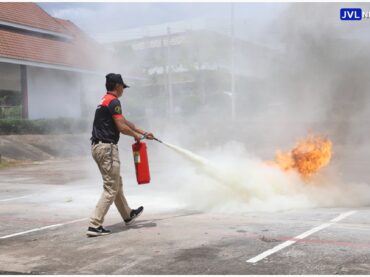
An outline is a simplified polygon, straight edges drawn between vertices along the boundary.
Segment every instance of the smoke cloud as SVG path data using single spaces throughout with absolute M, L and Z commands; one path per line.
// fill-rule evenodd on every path
M 366 172 L 366 159 L 369 154 L 367 134 L 369 130 L 368 118 L 369 112 L 367 89 L 369 85 L 368 70 L 370 59 L 370 53 L 366 46 L 368 42 L 365 36 L 370 26 L 366 20 L 357 24 L 339 21 L 339 9 L 347 5 L 333 4 L 298 3 L 290 5 L 268 29 L 266 33 L 261 33 L 261 41 L 256 40 L 251 42 L 256 45 L 266 45 L 266 37 L 269 38 L 267 47 L 249 48 L 251 59 L 243 63 L 242 57 L 236 64 L 237 71 L 247 68 L 257 69 L 259 73 L 250 78 L 250 82 L 236 85 L 237 100 L 237 118 L 233 123 L 230 119 L 227 99 L 217 104 L 210 95 L 198 112 L 188 113 L 175 128 L 169 127 L 172 137 L 182 145 L 202 154 L 214 163 L 214 169 L 205 171 L 196 166 L 192 169 L 179 165 L 180 169 L 172 168 L 167 171 L 174 174 L 174 179 L 181 179 L 179 198 L 188 202 L 189 206 L 207 211 L 212 210 L 227 212 L 248 211 L 253 210 L 274 211 L 286 209 L 337 206 L 360 206 L 369 204 L 369 176 Z M 333 142 L 334 155 L 331 164 L 325 169 L 310 184 L 304 183 L 296 173 L 287 173 L 265 165 L 264 160 L 273 158 L 276 149 L 289 149 L 297 139 L 306 136 L 311 133 L 318 133 L 328 136 Z M 205 109 L 210 102 L 218 108 L 218 117 Z M 218 83 L 226 82 L 230 76 L 222 76 Z M 361 5 L 362 10 L 369 10 L 369 5 Z M 205 49 L 212 49 L 211 45 L 204 44 Z M 225 54 L 230 45 L 225 44 Z
M 190 163 L 156 142 L 149 142 L 149 155 L 153 181 L 148 191 L 174 198 L 189 208 L 226 212 L 253 211 L 276 211 L 288 209 L 336 206 L 358 206 L 370 204 L 370 177 L 367 171 L 369 118 L 370 112 L 368 99 L 370 55 L 366 35 L 370 30 L 370 21 L 342 22 L 339 18 L 339 9 L 347 5 L 335 3 L 299 3 L 282 5 L 273 3 L 260 5 L 273 10 L 275 4 L 282 8 L 267 24 L 256 18 L 238 14 L 235 19 L 235 44 L 233 49 L 230 37 L 230 18 L 225 14 L 217 20 L 212 20 L 212 14 L 196 14 L 210 22 L 209 33 L 194 31 L 187 37 L 188 41 L 180 51 L 171 50 L 154 57 L 144 51 L 137 51 L 127 45 L 109 45 L 115 49 L 116 64 L 114 68 L 125 76 L 150 76 L 143 80 L 132 78 L 131 87 L 122 98 L 123 110 L 128 119 L 144 129 L 151 131 L 160 139 L 190 150 L 208 159 L 213 166 L 206 167 Z M 291 148 L 296 140 L 312 133 L 324 134 L 333 141 L 333 161 L 309 184 L 303 182 L 295 172 L 286 173 L 265 164 L 264 160 L 273 159 L 276 149 L 286 150 Z M 133 166 L 130 151 L 131 140 L 123 136 L 120 143 L 121 157 L 126 176 L 132 177 Z M 168 91 L 163 80 L 168 77 L 164 72 L 169 61 L 173 80 L 174 105 L 172 114 L 167 113 L 169 104 Z M 230 74 L 232 55 L 235 61 L 235 76 L 236 119 L 231 119 Z M 185 89 L 179 85 L 181 77 L 193 84 Z M 104 83 L 92 82 L 93 86 L 101 88 L 104 94 Z M 156 58 L 159 65 L 154 69 L 149 60 Z M 357 4 L 364 10 L 370 10 L 370 4 Z M 190 72 L 180 76 L 181 68 Z M 94 110 L 91 97 L 89 106 Z M 245 9 L 249 4 L 241 4 Z M 171 8 L 176 9 L 176 3 Z
M 210 212 L 235 213 L 256 211 L 273 212 L 285 210 L 322 207 L 358 207 L 370 204 L 369 187 L 366 183 L 345 183 L 329 169 L 324 170 L 309 182 L 305 182 L 296 171 L 284 172 L 276 167 L 269 165 L 259 158 L 252 155 L 239 143 L 229 143 L 224 146 L 204 152 L 203 156 L 209 157 L 209 162 L 205 163 L 198 157 L 190 154 L 187 158 L 193 166 L 184 166 L 180 161 L 176 161 L 176 166 L 170 166 L 165 176 L 170 179 L 175 190 L 172 190 L 173 197 L 188 208 Z

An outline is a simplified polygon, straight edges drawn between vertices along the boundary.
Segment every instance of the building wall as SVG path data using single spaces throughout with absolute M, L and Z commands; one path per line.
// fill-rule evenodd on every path
M 80 73 L 70 72 L 60 70 L 48 69 L 27 66 L 28 103 L 29 115 L 29 119 L 49 118 L 66 117 L 72 117 L 76 118 L 81 116 L 81 90 Z
M 93 120 L 95 111 L 106 91 L 105 86 L 105 74 L 97 75 L 89 74 L 85 74 L 81 76 L 81 93 L 82 113 L 82 117 Z

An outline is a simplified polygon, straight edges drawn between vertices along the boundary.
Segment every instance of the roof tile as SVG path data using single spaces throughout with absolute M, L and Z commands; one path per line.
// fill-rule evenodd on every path
M 70 35 L 73 39 L 62 39 L 50 36 L 45 36 L 29 31 L 16 31 L 10 28 L 0 28 L 0 57 L 10 58 L 20 60 L 64 66 L 90 70 L 97 70 L 101 68 L 101 61 L 107 60 L 107 53 L 103 47 L 89 37 L 72 22 L 52 17 L 45 12 L 35 4 L 31 3 L 0 3 L 0 20 L 4 21 L 15 22 L 21 24 L 27 24 L 30 26 L 56 31 L 63 31 L 63 33 Z M 38 16 L 32 13 L 36 12 Z
M 66 33 L 66 30 L 51 16 L 42 9 L 35 3 L 24 3 L 4 2 L 0 2 L 0 21 L 4 21 L 23 25 L 55 32 Z

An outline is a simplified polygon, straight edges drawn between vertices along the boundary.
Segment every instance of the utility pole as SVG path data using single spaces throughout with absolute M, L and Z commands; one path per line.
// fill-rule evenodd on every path
M 234 26 L 234 3 L 231 3 L 230 25 L 231 29 L 231 67 L 230 71 L 231 75 L 231 89 L 230 87 L 231 95 L 231 114 L 232 122 L 234 122 L 236 117 L 235 96 L 235 46 L 235 36 L 234 31 L 235 33 Z
M 170 27 L 167 27 L 167 63 L 166 61 L 167 66 L 166 71 L 167 69 L 167 85 L 169 101 L 169 113 L 171 118 L 173 115 L 174 108 L 173 107 L 173 99 L 172 80 L 171 60 L 170 50 L 171 44 L 170 46 L 171 36 L 171 32 Z

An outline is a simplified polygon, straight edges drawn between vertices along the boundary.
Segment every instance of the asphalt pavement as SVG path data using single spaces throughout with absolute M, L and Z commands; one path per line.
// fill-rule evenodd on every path
M 88 218 L 93 209 L 101 189 L 93 180 L 100 178 L 85 160 L 71 159 L 39 162 L 12 168 L 2 169 L 0 175 L 0 273 L 45 274 L 370 274 L 370 207 L 338 207 L 291 210 L 275 212 L 248 212 L 233 214 L 199 211 L 186 208 L 154 192 L 153 188 L 128 185 L 134 180 L 128 180 L 125 189 L 128 200 L 133 207 L 144 204 L 146 210 L 133 226 L 125 226 L 115 207 L 111 208 L 106 218 L 106 226 L 112 230 L 112 235 L 96 238 L 88 238 L 85 234 L 88 224 Z

